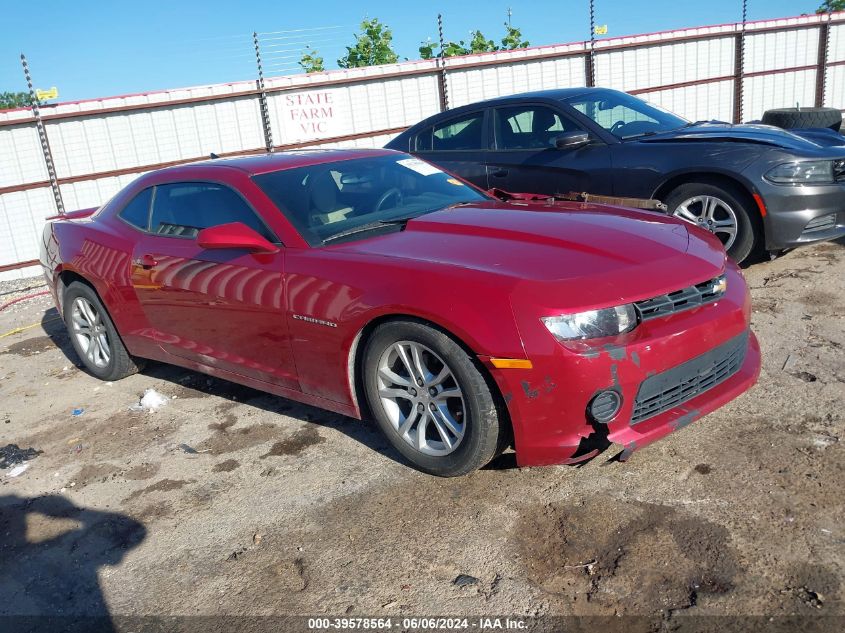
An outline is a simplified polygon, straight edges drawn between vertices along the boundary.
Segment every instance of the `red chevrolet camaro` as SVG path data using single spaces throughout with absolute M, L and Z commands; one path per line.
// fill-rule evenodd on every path
M 705 415 L 750 388 L 759 373 L 759 346 L 749 328 L 750 300 L 744 279 L 713 234 L 658 213 L 586 204 L 545 201 L 502 202 L 423 161 L 396 151 L 308 151 L 197 163 L 144 174 L 99 209 L 72 213 L 46 224 L 40 260 L 75 349 L 91 374 L 112 381 L 134 373 L 146 358 L 176 364 L 356 418 L 373 416 L 395 448 L 420 469 L 440 476 L 462 475 L 482 466 L 513 444 L 519 465 L 574 463 L 588 459 L 615 443 L 622 446 L 619 458 Z

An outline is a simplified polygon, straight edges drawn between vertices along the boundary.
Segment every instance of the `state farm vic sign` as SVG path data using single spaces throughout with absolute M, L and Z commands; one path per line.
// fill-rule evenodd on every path
M 284 132 L 283 142 L 324 138 L 343 135 L 349 131 L 345 129 L 347 123 L 346 108 L 340 109 L 335 99 L 335 91 L 309 91 L 300 93 L 284 93 L 279 96 L 278 108 Z

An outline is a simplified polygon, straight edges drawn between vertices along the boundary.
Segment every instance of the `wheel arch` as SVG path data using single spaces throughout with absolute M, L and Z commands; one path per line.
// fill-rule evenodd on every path
M 470 345 L 443 325 L 422 317 L 411 314 L 399 313 L 390 313 L 374 317 L 358 330 L 351 344 L 347 360 L 347 377 L 354 404 L 357 406 L 362 418 L 371 417 L 372 413 L 369 408 L 363 384 L 363 359 L 367 343 L 377 327 L 385 323 L 401 321 L 418 323 L 439 331 L 450 338 L 464 350 L 483 377 L 488 386 L 512 441 L 513 427 L 509 411 L 504 396 L 489 370 L 478 358 Z
M 762 221 L 762 215 L 757 201 L 754 196 L 757 193 L 750 184 L 732 174 L 727 174 L 720 172 L 696 170 L 675 174 L 664 180 L 652 193 L 652 198 L 663 201 L 666 196 L 681 185 L 693 183 L 709 184 L 715 186 L 728 186 L 743 196 L 754 217 Z

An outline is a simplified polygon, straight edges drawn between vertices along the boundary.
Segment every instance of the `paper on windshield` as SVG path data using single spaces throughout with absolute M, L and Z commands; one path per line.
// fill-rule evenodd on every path
M 413 158 L 398 160 L 397 163 L 419 174 L 426 176 L 444 173 L 436 167 L 419 159 Z

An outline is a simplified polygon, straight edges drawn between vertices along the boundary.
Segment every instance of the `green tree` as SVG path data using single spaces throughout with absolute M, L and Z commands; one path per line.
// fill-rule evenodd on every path
M 463 39 L 456 42 L 451 40 L 445 43 L 443 49 L 443 57 L 450 57 L 478 53 L 498 51 L 494 41 L 486 38 L 480 30 L 470 32 L 471 38 L 468 46 Z M 436 51 L 439 47 L 439 44 L 435 43 L 429 39 L 421 43 L 419 50 L 422 59 L 431 59 L 438 55 Z
M 392 48 L 391 42 L 393 37 L 391 30 L 376 18 L 362 20 L 360 33 L 355 35 L 355 45 L 345 47 L 348 53 L 337 61 L 339 68 L 351 68 L 394 63 L 398 60 L 398 56 Z
M 495 52 L 493 51 L 499 50 L 494 41 L 486 38 L 480 30 L 476 30 L 471 33 L 470 49 L 472 53 Z
M 501 41 L 502 45 L 501 50 L 512 50 L 530 47 L 530 42 L 523 40 L 520 29 L 509 24 L 510 23 L 505 23 L 506 33 Z
M 817 14 L 821 14 L 829 12 L 845 10 L 845 0 L 825 0 L 822 4 L 816 11 Z
M 0 110 L 26 107 L 31 105 L 29 93 L 25 92 L 2 92 L 0 95 Z
M 306 73 L 323 72 L 325 69 L 323 58 L 316 49 L 311 49 L 311 46 L 306 46 L 306 50 L 302 54 L 300 61 L 298 62 L 300 66 Z

